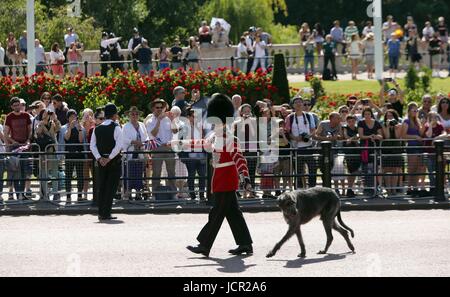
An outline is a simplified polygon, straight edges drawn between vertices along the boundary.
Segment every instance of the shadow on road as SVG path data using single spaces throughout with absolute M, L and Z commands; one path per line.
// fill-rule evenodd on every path
M 215 263 L 195 265 L 178 266 L 174 266 L 174 268 L 200 267 L 213 266 L 219 266 L 217 270 L 224 273 L 240 273 L 245 271 L 251 267 L 256 266 L 256 264 L 252 264 L 248 265 L 245 264 L 244 260 L 248 256 L 233 256 L 233 257 L 225 259 L 214 258 L 210 257 L 208 258 L 204 257 L 198 258 L 200 257 L 188 258 L 191 259 L 198 259 L 212 262 L 216 262 Z
M 269 260 L 267 261 L 280 262 L 286 262 L 285 268 L 300 268 L 303 266 L 311 264 L 315 264 L 324 262 L 342 260 L 348 255 L 354 254 L 351 252 L 347 253 L 335 254 L 328 254 L 325 256 L 321 258 L 300 258 L 293 260 Z
M 106 220 L 104 221 L 97 221 L 96 224 L 115 225 L 124 224 L 124 221 L 120 220 Z

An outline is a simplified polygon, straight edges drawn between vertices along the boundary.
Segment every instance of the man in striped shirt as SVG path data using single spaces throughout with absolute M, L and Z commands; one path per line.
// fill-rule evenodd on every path
M 197 246 L 188 246 L 187 249 L 197 254 L 201 254 L 208 257 L 210 250 L 223 222 L 224 218 L 226 217 L 231 229 L 238 248 L 228 251 L 234 255 L 239 255 L 245 253 L 249 255 L 253 253 L 252 242 L 251 236 L 242 213 L 239 207 L 236 192 L 241 181 L 247 191 L 252 191 L 249 177 L 249 173 L 246 160 L 240 151 L 240 147 L 236 137 L 226 128 L 226 118 L 233 118 L 234 108 L 230 98 L 222 94 L 214 94 L 208 105 L 208 118 L 219 118 L 222 124 L 216 124 L 213 135 L 201 142 L 206 146 L 212 150 L 214 171 L 212 179 L 212 183 L 213 207 L 209 214 L 209 221 L 203 228 L 197 238 L 200 244 Z

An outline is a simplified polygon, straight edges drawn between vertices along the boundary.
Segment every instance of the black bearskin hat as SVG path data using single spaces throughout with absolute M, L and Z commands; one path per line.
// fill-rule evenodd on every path
M 215 93 L 217 94 L 212 95 L 211 99 L 208 104 L 207 109 L 207 116 L 210 117 L 215 117 L 219 118 L 225 125 L 227 117 L 233 117 L 234 115 L 234 107 L 231 100 L 227 95 L 223 94 Z

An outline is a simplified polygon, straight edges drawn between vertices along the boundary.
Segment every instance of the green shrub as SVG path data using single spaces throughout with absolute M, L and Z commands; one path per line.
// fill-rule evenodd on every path
M 290 99 L 289 82 L 287 77 L 287 73 L 285 63 L 284 54 L 276 54 L 274 57 L 274 67 L 272 77 L 272 85 L 276 87 L 278 91 L 277 98 L 274 98 L 275 103 L 280 104 L 287 102 L 289 102 Z

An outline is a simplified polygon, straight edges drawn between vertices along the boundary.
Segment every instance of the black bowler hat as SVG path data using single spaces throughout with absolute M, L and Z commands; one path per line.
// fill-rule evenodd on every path
M 119 112 L 115 104 L 111 103 L 108 103 L 104 108 L 104 113 L 106 118 L 111 118 L 111 117 Z

